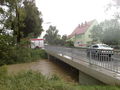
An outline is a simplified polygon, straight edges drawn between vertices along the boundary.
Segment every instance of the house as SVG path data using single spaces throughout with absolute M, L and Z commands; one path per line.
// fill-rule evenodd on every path
M 83 23 L 82 22 L 80 26 L 80 23 L 75 29 L 68 37 L 68 38 L 74 42 L 74 46 L 77 47 L 85 47 L 91 43 L 92 39 L 90 37 L 91 33 L 90 32 L 93 26 L 97 24 L 97 21 L 95 20 L 94 20 L 87 22 Z

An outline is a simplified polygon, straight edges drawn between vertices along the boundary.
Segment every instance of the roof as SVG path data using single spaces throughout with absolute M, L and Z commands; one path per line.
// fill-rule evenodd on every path
M 82 23 L 81 25 L 79 24 L 71 34 L 70 36 L 69 34 L 69 37 L 73 37 L 73 36 L 85 33 L 88 29 L 93 23 L 95 20 L 93 20 L 89 22 L 85 22 L 85 24 Z

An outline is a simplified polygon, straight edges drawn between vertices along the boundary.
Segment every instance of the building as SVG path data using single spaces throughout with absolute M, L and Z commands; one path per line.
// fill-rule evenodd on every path
M 31 44 L 31 48 L 34 48 L 32 49 L 37 48 L 44 48 L 44 39 L 40 39 L 34 38 L 35 39 L 30 39 Z
M 95 20 L 93 20 L 88 22 L 82 23 L 80 24 L 82 25 L 79 24 L 72 33 L 68 36 L 70 40 L 72 40 L 74 42 L 74 46 L 77 47 L 85 47 L 91 43 L 92 39 L 90 37 L 91 33 L 90 32 L 93 26 L 97 24 L 97 21 Z

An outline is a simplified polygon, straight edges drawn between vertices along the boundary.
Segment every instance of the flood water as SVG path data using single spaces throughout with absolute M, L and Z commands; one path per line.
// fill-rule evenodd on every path
M 71 72 L 74 70 L 70 71 L 71 69 L 64 65 L 66 67 L 61 66 L 64 64 L 61 65 L 55 62 L 48 60 L 40 60 L 36 62 L 28 63 L 20 64 L 8 65 L 8 71 L 10 74 L 13 73 L 14 73 L 14 74 L 24 70 L 24 71 L 29 70 L 33 70 L 41 72 L 43 75 L 47 75 L 48 76 L 54 74 L 58 75 L 60 77 L 64 80 L 70 82 L 78 83 L 76 82 L 78 82 L 77 79 L 78 75 L 77 77 L 76 73 Z

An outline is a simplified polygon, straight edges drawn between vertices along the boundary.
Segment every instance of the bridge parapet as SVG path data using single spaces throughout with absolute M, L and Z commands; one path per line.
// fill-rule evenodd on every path
M 120 85 L 120 57 L 119 59 L 120 55 L 120 52 L 118 51 L 102 50 L 100 50 L 92 49 L 88 51 L 88 49 L 76 48 L 69 48 L 57 46 L 45 46 L 45 50 L 50 54 L 54 55 L 54 56 L 59 58 L 62 59 L 66 58 L 65 62 L 67 62 L 69 64 L 85 73 L 86 73 L 96 78 L 97 80 L 97 78 L 108 84 L 112 84 L 110 85 L 116 84 Z M 104 52 L 102 53 L 97 53 L 99 52 Z M 85 66 L 84 69 L 82 66 Z M 107 79 L 105 82 L 104 79 Z M 109 52 L 111 55 L 108 54 Z M 77 64 L 78 62 L 79 64 Z M 78 65 L 82 65 L 80 66 Z M 87 70 L 86 68 L 87 66 Z M 111 81 L 110 79 L 111 77 Z M 106 53 L 107 52 L 107 55 Z M 53 53 L 55 54 L 52 54 Z M 67 61 L 68 60 L 70 61 Z M 74 63 L 76 64 L 73 64 Z M 97 72 L 94 72 L 95 71 Z

